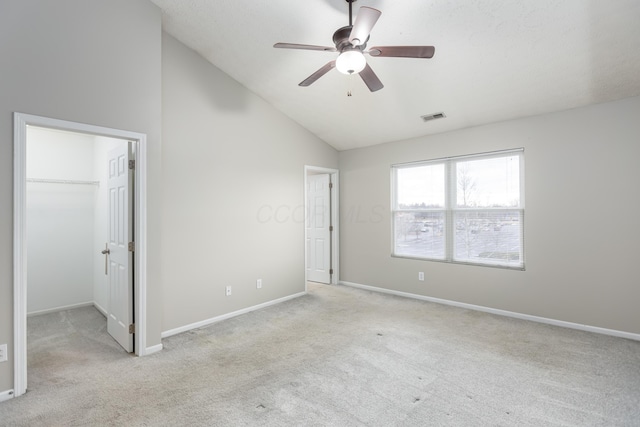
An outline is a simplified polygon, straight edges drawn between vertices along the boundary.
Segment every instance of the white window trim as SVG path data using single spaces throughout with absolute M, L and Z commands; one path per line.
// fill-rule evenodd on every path
M 508 269 L 524 271 L 526 265 L 524 244 L 525 196 L 525 183 L 524 148 L 512 149 L 467 155 L 446 157 L 430 160 L 401 163 L 391 165 L 391 237 L 391 256 L 397 258 L 448 263 Z M 445 164 L 445 208 L 429 208 L 414 210 L 424 212 L 443 212 L 445 219 L 445 252 L 444 259 L 395 254 L 396 240 L 396 212 L 409 212 L 414 209 L 399 209 L 397 205 L 397 170 L 404 168 L 417 167 L 433 164 Z M 454 251 L 455 247 L 454 242 L 455 235 L 454 226 L 454 217 L 456 212 L 466 212 L 479 211 L 486 212 L 491 210 L 500 211 L 518 211 L 520 223 L 520 246 L 521 262 L 517 265 L 463 261 L 455 259 Z M 450 184 L 456 182 L 454 163 L 459 161 L 473 159 L 486 159 L 503 157 L 511 154 L 519 154 L 519 189 L 520 205 L 516 208 L 457 208 L 455 205 L 457 186 Z

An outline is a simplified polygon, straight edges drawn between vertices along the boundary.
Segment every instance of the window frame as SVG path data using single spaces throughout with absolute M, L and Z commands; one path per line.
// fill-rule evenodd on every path
M 525 206 L 525 198 L 524 147 L 505 150 L 481 153 L 394 164 L 391 165 L 391 256 L 397 258 L 410 259 L 499 268 L 514 270 L 525 270 L 525 238 L 524 234 Z M 512 212 L 517 213 L 519 229 L 519 263 L 498 262 L 494 261 L 476 262 L 455 255 L 456 247 L 455 243 L 456 235 L 456 214 L 477 212 L 482 214 L 501 212 L 506 214 Z M 471 160 L 481 160 L 506 157 L 517 156 L 519 161 L 519 181 L 518 185 L 519 203 L 517 207 L 457 207 L 458 180 L 456 164 Z M 425 215 L 442 213 L 443 217 L 444 250 L 442 258 L 437 257 L 401 254 L 396 252 L 397 244 L 396 236 L 397 232 L 397 214 L 402 212 L 413 213 L 419 212 Z M 419 208 L 399 208 L 398 203 L 398 170 L 440 164 L 444 165 L 444 207 L 440 208 L 429 207 Z

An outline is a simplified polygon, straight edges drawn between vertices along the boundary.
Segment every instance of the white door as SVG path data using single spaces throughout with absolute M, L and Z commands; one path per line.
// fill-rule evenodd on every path
M 323 283 L 330 283 L 331 269 L 331 230 L 330 178 L 330 174 L 307 175 L 307 226 L 306 230 L 307 234 L 307 258 L 306 262 L 307 266 L 307 280 Z
M 129 161 L 131 157 L 131 143 L 127 142 L 108 152 L 108 267 L 109 301 L 107 325 L 109 334 L 128 352 L 133 352 L 133 335 L 130 331 L 130 327 L 133 323 L 133 294 L 132 253 L 129 249 L 129 244 L 132 240 L 132 206 L 129 187 L 133 177 L 133 172 L 129 167 Z

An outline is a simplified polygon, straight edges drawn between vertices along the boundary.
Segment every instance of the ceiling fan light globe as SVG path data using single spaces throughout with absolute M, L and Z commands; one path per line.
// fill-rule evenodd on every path
M 336 61 L 336 67 L 341 73 L 349 75 L 350 74 L 356 74 L 363 70 L 366 65 L 366 60 L 364 56 L 361 51 L 357 50 L 349 50 L 341 53 L 338 57 Z

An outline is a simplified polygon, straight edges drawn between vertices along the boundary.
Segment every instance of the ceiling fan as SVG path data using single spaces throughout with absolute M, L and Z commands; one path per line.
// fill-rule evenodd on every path
M 354 23 L 352 19 L 352 3 L 358 0 L 345 0 L 349 5 L 349 25 L 338 29 L 333 35 L 333 41 L 336 47 L 329 47 L 313 45 L 286 43 L 277 43 L 272 47 L 279 48 L 326 51 L 340 53 L 337 59 L 329 62 L 298 84 L 305 87 L 310 85 L 334 68 L 345 74 L 359 74 L 371 92 L 381 90 L 384 86 L 368 64 L 363 54 L 367 54 L 377 57 L 432 58 L 436 49 L 432 46 L 378 46 L 365 50 L 371 31 L 381 14 L 379 10 L 365 6 L 361 7 Z

